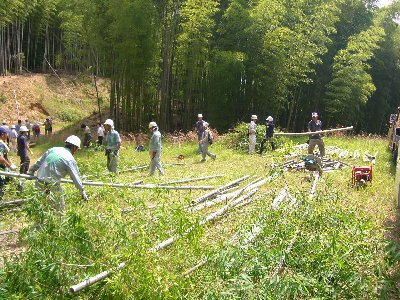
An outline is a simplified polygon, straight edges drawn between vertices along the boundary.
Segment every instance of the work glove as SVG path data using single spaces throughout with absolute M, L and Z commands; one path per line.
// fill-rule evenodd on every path
M 11 164 L 9 168 L 10 170 L 15 171 L 17 168 L 17 166 L 13 164 Z
M 116 158 L 117 156 L 118 158 L 119 154 L 118 150 L 114 150 L 113 153 Z
M 86 191 L 82 191 L 82 193 L 81 193 L 83 201 L 88 201 L 88 198 L 85 192 Z
M 157 152 L 155 151 L 153 151 L 151 157 L 152 159 L 156 156 Z

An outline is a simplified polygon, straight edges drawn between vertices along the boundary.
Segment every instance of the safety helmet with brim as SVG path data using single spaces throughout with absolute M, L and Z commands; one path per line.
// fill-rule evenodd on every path
M 257 115 L 252 115 L 251 118 L 253 120 L 257 120 L 257 118 L 258 120 Z
M 200 112 L 198 115 L 198 118 L 203 118 L 203 116 Z
M 104 125 L 111 125 L 109 126 L 114 127 L 114 122 L 112 121 L 114 120 L 108 119 L 104 122 Z
M 273 117 L 272 116 L 268 116 L 266 120 L 266 121 L 273 122 Z
M 148 128 L 149 126 L 149 129 L 156 127 L 157 127 L 157 123 L 153 121 L 151 123 L 150 121 Z
M 8 130 L 6 128 L 2 127 L 0 127 L 0 135 L 5 134 L 9 133 L 8 132 Z
M 29 132 L 29 129 L 25 126 L 21 126 L 19 130 L 19 132 Z
M 72 135 L 68 137 L 65 141 L 66 144 L 70 144 L 75 146 L 79 148 L 80 148 L 81 142 L 80 138 L 74 135 Z

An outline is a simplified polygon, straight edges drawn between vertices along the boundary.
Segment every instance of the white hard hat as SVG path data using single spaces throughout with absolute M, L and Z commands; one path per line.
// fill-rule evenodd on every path
M 11 125 L 11 129 L 15 129 L 16 128 L 15 125 Z
M 251 118 L 253 120 L 257 120 L 257 118 L 258 120 L 257 115 L 252 115 Z
M 266 120 L 270 122 L 273 122 L 273 117 L 272 116 L 268 116 Z
M 78 147 L 79 148 L 80 148 L 81 142 L 80 138 L 74 135 L 72 135 L 68 137 L 65 141 L 65 143 L 68 143 Z
M 318 113 L 317 112 L 313 112 L 312 115 L 312 117 L 318 117 Z
M 25 126 L 21 126 L 19 130 L 19 132 L 29 132 L 29 129 Z
M 4 125 L 7 124 L 6 120 L 2 120 L 2 124 Z
M 157 127 L 157 123 L 153 121 L 151 123 L 150 121 L 148 128 L 149 126 L 149 130 L 150 129 L 154 127 Z
M 202 118 L 203 116 L 200 112 L 198 115 L 198 118 Z
M 109 126 L 114 127 L 114 122 L 112 121 L 114 120 L 108 119 L 104 122 L 104 125 L 111 125 Z

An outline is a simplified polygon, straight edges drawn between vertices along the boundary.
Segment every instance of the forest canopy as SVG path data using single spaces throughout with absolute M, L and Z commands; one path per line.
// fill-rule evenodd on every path
M 303 131 L 312 111 L 318 111 L 326 127 L 353 125 L 356 129 L 373 133 L 385 133 L 389 117 L 400 104 L 400 38 L 398 25 L 395 21 L 400 11 L 399 0 L 384 8 L 378 8 L 376 1 L 359 0 L 164 0 L 2 0 L 0 4 L 0 74 L 20 74 L 24 72 L 48 72 L 53 68 L 58 71 L 81 72 L 110 79 L 110 116 L 115 119 L 118 129 L 125 132 L 143 130 L 148 122 L 154 120 L 158 122 L 163 131 L 191 130 L 197 115 L 200 111 L 212 126 L 225 131 L 239 121 L 248 121 L 251 114 L 256 114 L 263 120 L 269 115 L 275 118 L 277 125 L 288 130 Z

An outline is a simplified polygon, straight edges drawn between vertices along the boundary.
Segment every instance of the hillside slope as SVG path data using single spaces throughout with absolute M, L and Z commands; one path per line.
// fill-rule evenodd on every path
M 2 106 L 1 118 L 6 120 L 10 124 L 16 124 L 18 119 L 23 119 L 28 118 L 32 120 L 44 121 L 47 116 L 51 116 L 57 123 L 67 123 L 81 120 L 88 116 L 98 112 L 96 93 L 95 87 L 91 77 L 79 75 L 62 75 L 58 76 L 49 74 L 31 74 L 16 76 L 0 77 L 0 102 Z M 102 110 L 108 103 L 108 83 L 106 80 L 98 79 L 99 96 L 103 99 Z

